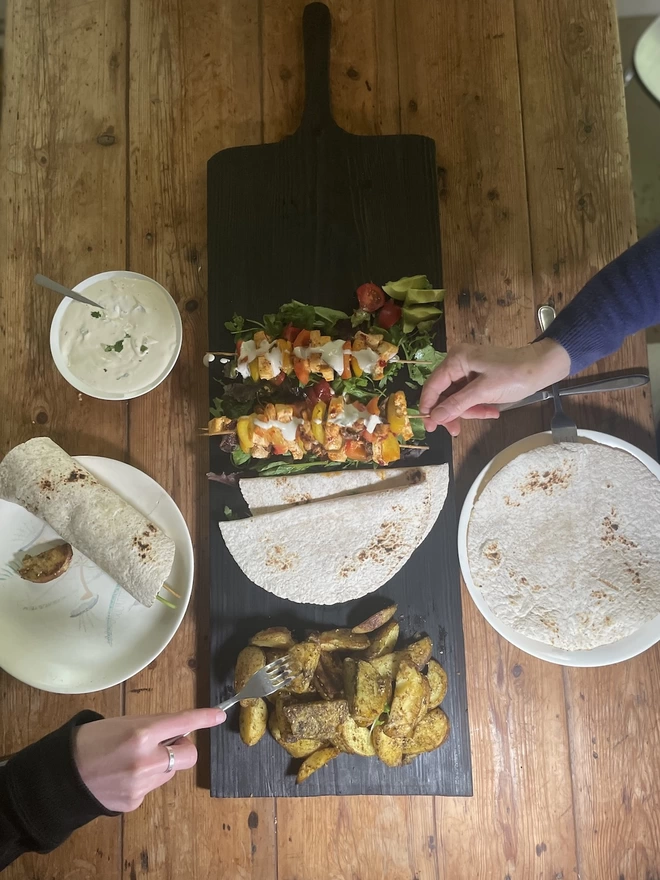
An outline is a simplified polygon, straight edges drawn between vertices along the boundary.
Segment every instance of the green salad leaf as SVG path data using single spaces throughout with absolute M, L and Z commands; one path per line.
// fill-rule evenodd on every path
M 316 327 L 322 329 L 326 335 L 332 335 L 332 331 L 336 325 L 340 320 L 346 320 L 350 317 L 344 311 L 318 306 L 314 308 L 317 320 L 315 322 Z
M 236 448 L 236 449 L 232 451 L 231 456 L 232 463 L 236 466 L 241 466 L 253 460 L 251 454 L 243 452 L 240 448 Z
M 418 360 L 426 362 L 418 365 L 414 364 L 408 364 L 408 372 L 411 380 L 421 386 L 433 371 L 446 357 L 446 353 L 437 351 L 431 343 L 421 348 L 417 349 L 411 357 L 412 360 Z
M 225 322 L 225 328 L 233 334 L 244 332 L 245 318 L 241 316 L 234 312 L 232 319 L 229 321 Z

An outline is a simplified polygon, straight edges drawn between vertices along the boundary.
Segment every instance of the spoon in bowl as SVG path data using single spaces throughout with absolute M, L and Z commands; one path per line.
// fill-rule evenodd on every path
M 38 273 L 33 280 L 38 285 L 49 289 L 57 293 L 75 300 L 82 303 L 93 306 L 99 309 L 103 310 L 102 306 L 82 295 Z

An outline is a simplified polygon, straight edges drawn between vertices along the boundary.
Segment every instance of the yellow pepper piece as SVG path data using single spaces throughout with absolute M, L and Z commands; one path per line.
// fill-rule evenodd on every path
M 353 372 L 354 376 L 358 378 L 362 376 L 363 372 L 362 368 L 360 366 L 356 357 L 352 355 L 351 360 L 351 365 Z
M 246 454 L 250 454 L 253 446 L 254 434 L 254 425 L 252 417 L 248 416 L 243 416 L 238 419 L 237 426 L 237 434 L 241 450 Z
M 382 443 L 381 452 L 382 457 L 381 461 L 386 464 L 396 461 L 400 459 L 400 447 L 397 439 L 394 434 L 388 434 L 384 439 Z
M 312 417 L 312 433 L 316 441 L 323 447 L 325 443 L 325 436 L 324 421 L 327 409 L 327 405 L 322 401 L 318 401 L 313 408 Z
M 391 394 L 388 400 L 386 413 L 388 423 L 394 435 L 401 435 L 405 429 L 407 414 L 407 407 L 404 392 L 396 392 Z
M 257 357 L 250 362 L 249 367 L 250 375 L 253 381 L 258 382 L 260 379 L 258 361 Z

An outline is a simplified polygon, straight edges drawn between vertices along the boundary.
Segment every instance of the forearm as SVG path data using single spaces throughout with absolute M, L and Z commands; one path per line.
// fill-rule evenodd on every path
M 73 733 L 78 725 L 102 718 L 96 712 L 82 712 L 62 727 L 18 753 L 0 771 L 0 870 L 26 851 L 48 852 L 60 845 L 74 830 L 101 815 L 114 815 L 103 808 L 90 793 L 80 778 L 73 757 Z
M 582 289 L 568 306 L 562 310 L 544 336 L 556 340 L 568 353 L 571 360 L 571 375 L 579 372 L 596 361 L 618 350 L 627 336 L 660 322 L 660 226 L 597 273 Z

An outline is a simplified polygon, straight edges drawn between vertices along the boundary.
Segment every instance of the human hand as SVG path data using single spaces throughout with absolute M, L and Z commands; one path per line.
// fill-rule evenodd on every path
M 139 807 L 147 793 L 173 778 L 176 771 L 187 769 L 196 764 L 197 752 L 195 745 L 182 735 L 189 731 L 213 727 L 223 722 L 226 717 L 224 711 L 210 708 L 165 715 L 115 717 L 83 724 L 76 729 L 74 743 L 74 759 L 82 780 L 95 798 L 108 810 L 120 812 L 131 811 Z M 182 737 L 170 746 L 174 754 L 174 769 L 168 773 L 169 752 L 162 742 L 176 736 Z
M 438 425 L 443 425 L 453 437 L 460 433 L 462 419 L 487 419 L 499 417 L 498 404 L 515 402 L 566 377 L 570 371 L 570 356 L 559 343 L 547 338 L 520 348 L 506 348 L 466 344 L 455 347 L 429 377 L 424 386 L 420 401 L 420 412 L 427 416 L 424 423 L 427 431 L 434 431 Z

